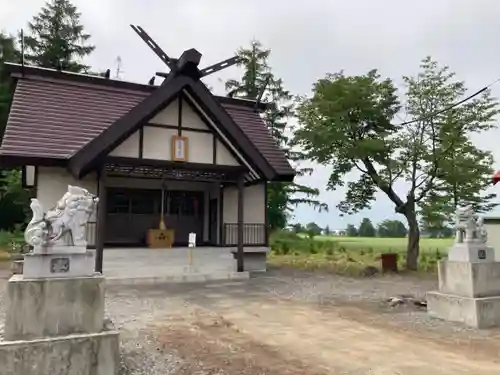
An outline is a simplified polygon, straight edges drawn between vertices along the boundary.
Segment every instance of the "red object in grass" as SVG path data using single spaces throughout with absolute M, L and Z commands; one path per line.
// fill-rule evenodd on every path
M 500 182 L 500 170 L 496 172 L 492 177 L 492 184 L 494 185 L 499 182 Z
M 394 253 L 384 253 L 380 255 L 382 270 L 383 273 L 389 272 L 393 272 L 397 273 L 398 271 L 398 254 Z

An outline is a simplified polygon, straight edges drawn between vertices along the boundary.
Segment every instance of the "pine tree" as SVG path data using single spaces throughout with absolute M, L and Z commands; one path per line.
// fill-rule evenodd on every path
M 5 71 L 4 66 L 4 62 L 19 62 L 20 54 L 16 47 L 14 37 L 0 33 L 0 134 L 3 134 L 7 120 L 8 113 L 12 97 L 12 91 L 13 89 L 11 80 L 9 76 Z
M 82 59 L 93 51 L 95 47 L 89 44 L 90 35 L 84 32 L 84 28 L 80 21 L 81 15 L 73 4 L 68 0 L 50 0 L 33 19 L 28 25 L 29 31 L 31 35 L 25 37 L 25 45 L 26 51 L 25 60 L 27 64 L 75 72 L 86 72 L 90 68 L 86 65 L 82 64 Z
M 292 162 L 299 162 L 304 159 L 302 154 L 292 149 L 292 142 L 293 131 L 287 121 L 293 116 L 294 110 L 293 95 L 285 89 L 282 80 L 274 76 L 268 63 L 271 50 L 265 49 L 259 41 L 253 40 L 249 48 L 240 48 L 237 53 L 241 60 L 240 66 L 245 70 L 240 80 L 228 80 L 225 85 L 229 96 L 255 100 L 263 93 L 262 100 L 275 105 L 263 113 L 264 119 L 272 135 L 279 147 L 283 149 L 288 159 Z M 268 219 L 271 230 L 284 228 L 294 209 L 301 204 L 310 205 L 321 211 L 328 209 L 327 205 L 317 200 L 320 190 L 295 183 L 272 182 L 268 186 Z M 297 177 L 312 173 L 312 169 L 302 168 L 296 168 Z

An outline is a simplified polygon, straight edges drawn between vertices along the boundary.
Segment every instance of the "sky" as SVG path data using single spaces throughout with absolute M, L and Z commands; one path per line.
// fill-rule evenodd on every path
M 116 69 L 118 56 L 122 59 L 121 79 L 145 83 L 158 71 L 167 71 L 162 62 L 130 28 L 130 24 L 141 25 L 170 56 L 177 57 L 186 49 L 195 48 L 203 54 L 200 67 L 207 66 L 232 56 L 239 47 L 248 45 L 253 38 L 272 50 L 270 61 L 274 73 L 283 79 L 287 88 L 295 94 L 310 94 L 313 82 L 327 74 L 343 70 L 348 75 L 363 74 L 376 67 L 383 76 L 390 77 L 400 84 L 402 76 L 417 74 L 420 60 L 430 55 L 441 64 L 447 65 L 465 82 L 471 93 L 500 78 L 500 21 L 500 0 L 426 0 L 412 1 L 390 0 L 310 0 L 306 1 L 220 0 L 73 0 L 82 14 L 82 21 L 97 50 L 85 61 L 96 70 Z M 330 206 L 329 212 L 319 213 L 308 207 L 300 207 L 296 210 L 294 221 L 305 223 L 312 221 L 332 229 L 343 229 L 348 224 L 357 224 L 366 216 L 376 223 L 386 219 L 397 219 L 390 201 L 380 193 L 370 209 L 355 215 L 342 217 L 335 207 L 344 195 L 343 189 L 333 192 L 324 190 L 330 172 L 328 168 L 314 165 L 314 174 L 302 181 L 321 190 L 321 200 Z M 0 0 L 0 27 L 4 32 L 17 33 L 44 4 L 44 0 Z M 500 128 L 475 136 L 476 145 L 493 152 L 495 157 L 495 170 L 500 168 Z M 217 94 L 224 95 L 223 82 L 230 78 L 238 78 L 241 73 L 236 66 L 207 77 L 204 82 Z M 500 82 L 491 87 L 493 94 L 500 98 Z M 490 214 L 500 216 L 500 208 Z M 398 192 L 404 196 L 404 188 Z

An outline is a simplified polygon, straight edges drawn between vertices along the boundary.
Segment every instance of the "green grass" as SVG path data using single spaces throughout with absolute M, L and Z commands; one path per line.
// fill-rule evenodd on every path
M 376 251 L 391 252 L 406 252 L 407 238 L 390 238 L 368 237 L 354 237 L 332 236 L 314 236 L 315 241 L 334 241 L 338 246 L 342 246 L 349 250 L 357 250 L 371 248 Z M 444 252 L 454 243 L 452 238 L 439 239 L 433 238 L 420 238 L 420 250 L 423 252 L 433 252 L 437 250 Z
M 272 234 L 270 244 L 272 250 L 269 259 L 269 264 L 277 266 L 288 266 L 303 269 L 320 269 L 342 274 L 353 276 L 363 275 L 368 267 L 380 268 L 380 254 L 392 252 L 398 253 L 398 269 L 404 270 L 406 262 L 406 238 L 371 238 L 328 236 L 317 236 L 312 240 L 304 236 L 299 236 L 290 232 L 280 232 Z M 447 250 L 453 244 L 453 239 L 438 239 L 422 238 L 420 244 L 419 271 L 426 273 L 435 273 L 438 260 L 446 256 Z

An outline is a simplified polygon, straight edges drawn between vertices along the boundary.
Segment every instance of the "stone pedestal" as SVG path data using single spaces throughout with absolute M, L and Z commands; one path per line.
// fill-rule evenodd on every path
M 104 326 L 104 316 L 105 280 L 103 276 L 92 271 L 90 276 L 74 277 L 61 277 L 62 274 L 87 274 L 92 268 L 89 262 L 94 259 L 91 252 L 83 254 L 30 254 L 26 256 L 24 267 L 32 277 L 28 278 L 20 274 L 12 276 L 7 287 L 8 302 L 4 332 L 5 341 L 0 341 L 1 375 L 29 375 L 52 374 L 85 375 L 117 375 L 119 366 L 119 333 Z M 68 272 L 50 272 L 51 260 L 62 258 L 70 259 Z
M 478 328 L 486 328 L 500 326 L 500 262 L 491 261 L 487 262 L 479 258 L 475 262 L 450 260 L 438 262 L 439 291 L 427 293 L 427 307 L 430 315 L 442 319 L 459 322 Z M 456 259 L 463 259 L 464 254 L 474 254 L 470 251 L 465 252 L 465 247 L 459 249 L 451 258 Z M 492 253 L 488 248 L 483 247 L 487 255 Z M 451 256 L 455 249 L 450 251 Z M 481 250 L 479 245 L 476 250 Z
M 95 251 L 77 252 L 67 252 L 63 253 L 53 253 L 43 254 L 31 253 L 25 255 L 23 266 L 23 274 L 26 279 L 62 278 L 81 277 L 93 276 L 94 272 L 95 263 L 94 259 Z
M 99 274 L 85 277 L 59 278 L 27 278 L 23 275 L 14 275 L 9 281 L 7 288 L 8 301 L 4 337 L 6 341 L 0 341 L 0 361 L 2 365 L 1 374 L 10 375 L 64 374 L 73 375 L 116 375 L 119 367 L 119 333 L 104 326 L 104 315 L 105 279 Z
M 14 275 L 9 281 L 7 288 L 7 293 L 9 301 L 6 317 L 4 336 L 6 340 L 28 340 L 82 333 L 98 333 L 102 331 L 104 318 L 104 289 L 105 279 L 99 274 L 94 276 L 77 278 L 27 279 L 22 275 Z

